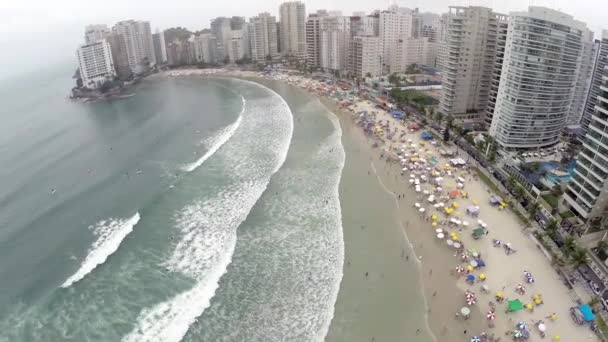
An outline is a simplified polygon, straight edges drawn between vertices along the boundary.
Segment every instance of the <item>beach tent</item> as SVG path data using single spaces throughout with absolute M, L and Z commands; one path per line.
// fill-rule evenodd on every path
M 581 312 L 585 321 L 593 321 L 595 318 L 590 306 L 588 304 L 584 304 L 579 306 L 579 309 Z
M 473 230 L 472 235 L 474 239 L 478 239 L 486 234 L 486 232 L 485 228 L 481 227 L 480 227 Z
M 429 140 L 433 139 L 433 135 L 430 133 L 425 131 L 421 134 L 421 138 L 425 140 Z
M 522 310 L 524 307 L 523 303 L 518 299 L 514 299 L 516 300 L 512 300 L 508 301 L 508 312 L 512 312 Z
M 468 213 L 473 216 L 478 216 L 480 209 L 480 207 L 478 206 L 472 205 L 467 208 L 467 213 Z
M 502 201 L 502 200 L 499 196 L 495 195 L 492 195 L 489 200 L 491 205 L 499 205 Z

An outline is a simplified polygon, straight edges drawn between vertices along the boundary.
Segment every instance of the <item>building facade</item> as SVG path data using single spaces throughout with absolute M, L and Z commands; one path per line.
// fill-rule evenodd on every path
M 595 112 L 595 108 L 600 87 L 604 73 L 604 69 L 608 64 L 608 30 L 604 30 L 600 39 L 596 41 L 595 48 L 595 57 L 591 82 L 581 122 L 582 131 L 583 135 L 587 133 L 591 118 Z
M 278 50 L 277 46 L 278 42 L 277 37 L 277 31 L 276 18 L 268 13 L 262 13 L 257 16 L 250 18 L 250 22 L 248 26 L 249 32 L 248 36 L 251 56 L 252 60 L 259 63 L 263 63 L 266 61 L 277 59 L 278 55 Z
M 598 93 L 594 112 L 590 119 L 587 133 L 583 143 L 583 147 L 578 156 L 575 172 L 564 194 L 564 199 L 574 213 L 585 221 L 600 219 L 605 215 L 608 202 L 608 153 L 608 67 L 605 67 L 598 89 Z
M 106 82 L 114 80 L 116 74 L 113 63 L 110 45 L 108 43 L 104 38 L 93 43 L 84 45 L 78 48 L 77 52 L 80 74 L 83 82 L 83 86 L 90 89 L 96 89 L 100 87 Z
M 396 61 L 395 56 L 396 43 L 404 37 L 412 37 L 412 29 L 413 11 L 410 9 L 393 6 L 385 11 L 380 12 L 379 17 L 379 34 L 381 42 L 383 70 L 389 73 L 397 72 L 400 66 L 393 64 Z
M 382 71 L 381 55 L 381 41 L 379 37 L 375 36 L 355 36 L 350 41 L 348 47 L 348 69 L 351 74 L 358 78 L 364 78 L 369 76 L 374 77 L 380 76 Z
M 160 32 L 157 31 L 156 33 L 152 35 L 154 49 L 154 53 L 157 64 L 163 64 L 167 63 L 166 43 L 165 40 L 164 35 L 164 31 L 160 31 Z
M 194 61 L 197 63 L 214 63 L 213 49 L 216 44 L 215 40 L 213 38 L 212 34 L 208 33 L 202 33 L 197 35 L 192 38 L 193 49 L 194 53 Z
M 306 43 L 306 15 L 305 4 L 300 1 L 289 1 L 281 4 L 279 8 L 281 30 L 281 54 L 284 56 L 290 56 L 301 60 L 305 60 L 307 56 Z
M 487 108 L 497 45 L 497 29 L 500 21 L 504 16 L 495 13 L 489 8 L 472 6 L 468 7 L 453 6 L 449 8 L 449 12 L 445 18 L 445 33 L 444 40 L 445 48 L 442 52 L 442 88 L 439 109 L 444 114 L 452 117 L 455 124 L 467 126 L 481 123 Z
M 85 44 L 91 44 L 96 42 L 104 38 L 112 32 L 105 24 L 99 24 L 97 25 L 87 25 L 85 28 Z
M 309 15 L 306 22 L 306 47 L 307 51 L 306 58 L 307 65 L 310 67 L 317 68 L 321 67 L 321 25 L 323 18 L 328 16 L 327 10 L 318 10 L 317 12 Z
M 348 44 L 350 37 L 350 18 L 341 16 L 329 16 L 324 18 L 321 22 L 320 43 L 320 63 L 322 69 L 333 72 L 346 70 L 348 62 L 347 56 Z
M 112 54 L 112 57 L 117 77 L 121 80 L 127 80 L 131 78 L 133 74 L 130 67 L 126 44 L 123 36 L 119 34 L 115 33 L 111 33 L 106 37 L 106 41 L 109 43 Z
M 248 32 L 246 26 L 244 29 L 234 30 L 231 31 L 231 37 L 228 54 L 231 63 L 248 58 L 250 54 Z
M 228 52 L 230 48 L 230 44 L 232 36 L 231 31 L 231 18 L 219 17 L 211 20 L 211 32 L 215 37 L 217 46 L 215 47 L 214 62 L 218 63 L 222 63 L 227 60 L 228 56 Z
M 483 127 L 488 130 L 491 125 L 495 109 L 502 72 L 508 29 L 508 17 L 505 15 L 497 15 L 496 28 L 496 45 L 494 53 L 494 59 L 489 91 L 488 96 L 488 102 L 485 114 L 483 118 Z
M 508 32 L 500 84 L 490 130 L 490 134 L 503 149 L 535 149 L 554 145 L 559 142 L 560 134 L 566 122 L 571 106 L 576 85 L 583 47 L 583 36 L 587 29 L 585 24 L 564 13 L 543 7 L 530 7 L 527 12 L 514 12 L 510 14 Z
M 593 32 L 587 29 L 583 34 L 582 41 L 581 59 L 579 67 L 573 99 L 566 121 L 566 126 L 579 124 L 583 115 L 591 84 L 596 55 L 595 46 L 593 38 Z
M 393 55 L 391 63 L 392 67 L 391 72 L 401 73 L 406 71 L 411 64 L 434 66 L 435 64 L 437 44 L 429 42 L 429 38 L 420 38 L 406 37 L 404 36 L 395 43 L 395 52 Z
M 133 74 L 140 74 L 146 71 L 150 65 L 156 64 L 150 23 L 146 21 L 139 21 L 130 20 L 118 22 L 113 28 L 113 32 L 122 35 L 125 42 L 129 65 Z

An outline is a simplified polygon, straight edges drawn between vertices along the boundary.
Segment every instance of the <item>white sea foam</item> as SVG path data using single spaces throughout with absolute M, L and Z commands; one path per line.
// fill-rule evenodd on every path
M 272 96 L 255 98 L 247 103 L 247 109 L 242 116 L 242 125 L 240 130 L 233 132 L 234 137 L 225 148 L 224 158 L 227 166 L 223 174 L 229 184 L 206 194 L 205 198 L 198 200 L 183 209 L 177 216 L 176 225 L 182 235 L 172 255 L 163 266 L 175 272 L 181 273 L 194 279 L 196 283 L 192 288 L 141 312 L 134 330 L 122 339 L 126 342 L 137 341 L 180 341 L 191 326 L 210 304 L 222 276 L 230 263 L 237 242 L 237 230 L 266 188 L 272 176 L 281 166 L 285 160 L 289 147 L 293 131 L 293 119 L 290 109 L 283 99 L 271 90 L 255 83 L 247 82 L 261 88 Z M 252 87 L 243 87 L 242 92 L 252 91 Z M 246 81 L 234 81 L 238 88 Z
M 242 120 L 242 115 L 245 109 L 246 103 L 245 98 L 241 96 L 242 100 L 242 108 L 236 121 L 220 130 L 215 134 L 211 137 L 205 141 L 203 145 L 208 148 L 207 152 L 200 158 L 194 162 L 184 165 L 182 168 L 183 171 L 190 172 L 198 168 L 221 147 L 232 137 L 240 125 Z
M 82 279 L 99 265 L 104 263 L 108 257 L 116 251 L 125 237 L 131 232 L 140 219 L 139 213 L 127 219 L 110 219 L 99 221 L 96 225 L 89 227 L 93 232 L 96 237 L 79 269 L 60 286 L 66 288 Z

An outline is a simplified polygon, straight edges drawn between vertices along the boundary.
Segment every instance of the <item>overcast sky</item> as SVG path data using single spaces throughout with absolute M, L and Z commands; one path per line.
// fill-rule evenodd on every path
M 0 66 L 0 78 L 21 68 L 30 70 L 47 64 L 70 60 L 76 48 L 82 41 L 84 25 L 104 23 L 110 26 L 117 21 L 127 19 L 149 20 L 153 29 L 158 28 L 163 29 L 174 26 L 184 26 L 193 30 L 209 27 L 210 19 L 219 16 L 241 16 L 250 17 L 264 11 L 277 15 L 280 0 L 122 0 L 89 1 L 85 0 L 0 0 Z M 393 3 L 406 7 L 439 13 L 445 12 L 450 5 L 477 5 L 490 7 L 501 13 L 507 13 L 514 10 L 524 10 L 530 5 L 545 6 L 561 10 L 588 24 L 589 28 L 596 32 L 596 39 L 600 34 L 600 29 L 608 29 L 608 0 L 410 0 L 406 1 L 368 0 L 305 0 L 307 12 L 313 12 L 318 9 L 341 10 L 346 16 L 354 11 L 370 11 L 374 9 L 382 9 Z

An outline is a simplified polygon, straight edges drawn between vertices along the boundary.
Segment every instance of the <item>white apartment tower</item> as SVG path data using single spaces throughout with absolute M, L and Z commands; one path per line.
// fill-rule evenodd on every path
M 346 69 L 348 62 L 347 56 L 348 44 L 351 36 L 350 33 L 350 17 L 336 16 L 332 16 L 328 17 L 324 17 L 321 22 L 320 39 L 320 60 L 321 68 L 327 71 L 342 71 Z
M 306 41 L 306 15 L 305 4 L 300 1 L 289 1 L 281 4 L 279 8 L 281 30 L 281 54 L 285 56 L 291 56 L 303 60 L 307 58 Z
M 445 33 L 444 40 L 445 48 L 442 52 L 441 68 L 443 72 L 442 81 L 442 88 L 439 108 L 441 112 L 454 118 L 455 124 L 466 126 L 480 124 L 487 107 L 497 43 L 497 27 L 504 16 L 495 13 L 489 8 L 472 6 L 468 7 L 453 6 L 449 8 L 449 12 L 445 18 Z
M 320 46 L 321 42 L 321 23 L 324 17 L 328 16 L 327 10 L 319 10 L 315 13 L 309 14 L 306 23 L 306 40 L 307 58 L 306 56 L 307 65 L 311 67 L 317 68 L 321 66 L 321 50 Z
M 593 114 L 594 114 L 598 96 L 604 73 L 604 69 L 608 64 L 608 30 L 604 30 L 602 33 L 601 40 L 596 41 L 595 47 L 596 51 L 591 82 L 583 115 L 581 121 L 581 126 L 584 134 L 586 134 Z
M 265 62 L 268 59 L 274 60 L 278 56 L 277 39 L 277 31 L 276 18 L 268 13 L 262 13 L 257 16 L 250 18 L 250 24 L 248 25 L 249 33 L 249 42 L 252 60 L 259 63 Z
M 578 125 L 580 122 L 585 110 L 585 106 L 591 84 L 596 55 L 595 46 L 593 39 L 593 32 L 587 29 L 587 30 L 583 32 L 582 42 L 581 59 L 579 66 L 578 74 L 574 91 L 573 99 L 565 125 Z
M 215 44 L 215 40 L 211 39 L 212 35 L 209 33 L 202 33 L 197 35 L 192 38 L 192 42 L 194 54 L 194 58 L 195 62 L 200 63 L 213 63 L 214 61 L 212 51 L 212 44 Z
M 559 142 L 560 133 L 565 124 L 570 111 L 580 66 L 583 47 L 583 38 L 587 29 L 584 23 L 574 20 L 572 16 L 548 8 L 531 6 L 527 12 L 514 12 L 510 14 L 509 25 L 501 78 L 495 109 L 490 129 L 490 133 L 503 149 L 532 149 L 551 146 Z
M 111 33 L 110 29 L 104 24 L 100 24 L 96 25 L 87 25 L 85 28 L 85 44 L 91 44 L 100 40 L 104 38 Z
M 391 65 L 391 73 L 394 72 L 398 73 L 405 72 L 409 66 L 413 64 L 434 66 L 436 57 L 436 43 L 431 43 L 428 38 L 420 38 L 406 37 L 404 36 L 395 43 L 395 48 L 390 65 Z
M 355 77 L 364 78 L 368 76 L 375 77 L 380 76 L 382 69 L 380 52 L 381 54 L 381 42 L 379 37 L 375 36 L 356 36 L 349 42 L 348 51 L 348 69 Z
M 114 68 L 111 50 L 110 46 L 105 39 L 101 39 L 89 44 L 84 45 L 77 49 L 77 54 L 81 78 L 83 82 L 83 86 L 90 89 L 94 89 L 98 88 L 106 82 L 111 81 L 116 77 L 116 72 Z
M 379 17 L 377 16 L 355 15 L 350 17 L 351 35 L 352 37 L 357 36 L 379 36 Z
M 129 65 L 134 74 L 140 74 L 146 71 L 149 65 L 155 65 L 156 61 L 151 30 L 149 21 L 139 21 L 129 20 L 119 22 L 113 27 L 113 31 L 118 34 L 122 35 L 125 42 Z
M 212 20 L 210 27 L 211 33 L 216 37 L 216 41 L 217 45 L 215 49 L 215 62 L 220 63 L 224 62 L 228 56 L 228 52 L 230 48 L 230 42 L 232 37 L 231 32 L 231 18 L 219 17 Z
M 385 11 L 380 12 L 379 19 L 379 35 L 381 40 L 382 58 L 383 68 L 390 73 L 396 72 L 399 67 L 390 64 L 395 61 L 394 55 L 395 53 L 395 46 L 398 41 L 404 37 L 408 38 L 412 36 L 412 27 L 413 11 L 410 9 L 393 6 Z
M 608 203 L 608 87 L 608 67 L 605 67 L 599 87 L 597 99 L 594 112 L 590 119 L 587 134 L 583 143 L 583 147 L 578 157 L 575 173 L 571 180 L 564 195 L 565 202 L 570 205 L 573 212 L 585 221 L 593 220 L 605 216 Z
M 245 27 L 245 29 L 233 30 L 231 32 L 231 38 L 229 46 L 228 54 L 230 62 L 234 63 L 235 62 L 249 56 L 249 46 L 248 31 Z
M 496 44 L 494 52 L 494 59 L 489 91 L 488 98 L 488 102 L 485 114 L 483 118 L 483 127 L 488 130 L 491 125 L 492 121 L 499 89 L 502 72 L 508 29 L 508 17 L 505 15 L 497 15 L 496 28 Z
M 157 64 L 163 64 L 167 63 L 167 59 L 166 44 L 164 36 L 164 31 L 160 31 L 156 30 L 158 31 L 152 35 L 154 49 L 154 53 Z

